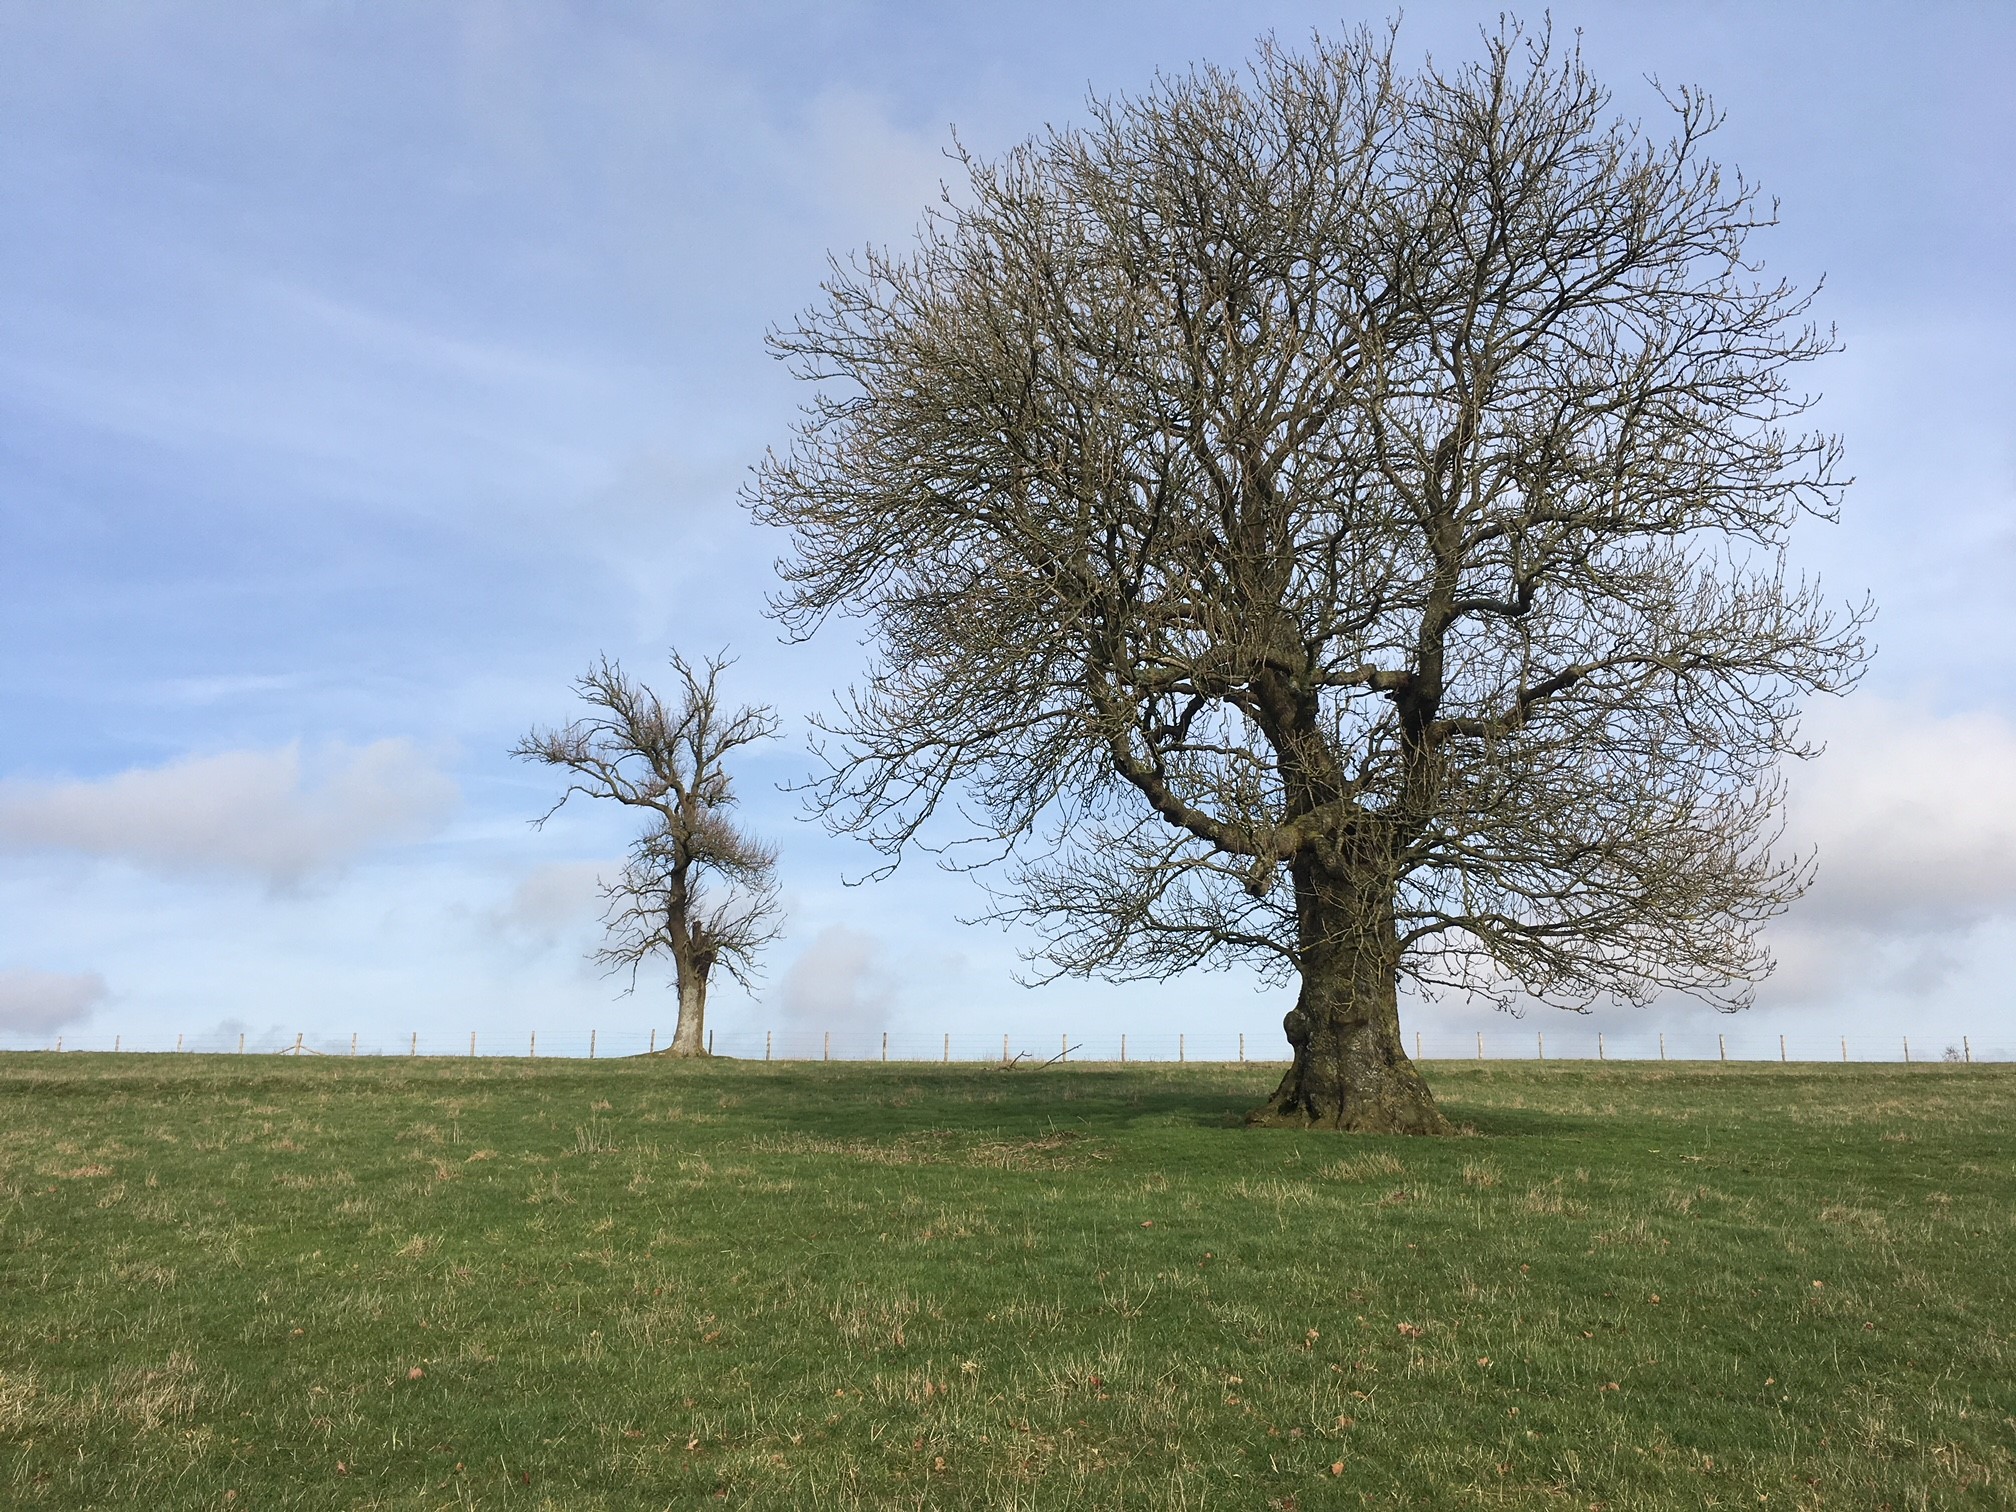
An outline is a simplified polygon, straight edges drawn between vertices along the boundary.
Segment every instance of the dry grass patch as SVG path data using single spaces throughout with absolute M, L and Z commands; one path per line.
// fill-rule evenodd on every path
M 111 1393 L 111 1408 L 121 1418 L 145 1434 L 190 1421 L 211 1393 L 192 1355 L 180 1350 L 171 1353 L 160 1366 L 124 1372 L 115 1378 Z
M 1391 1154 L 1382 1150 L 1330 1162 L 1319 1169 L 1317 1175 L 1328 1180 L 1346 1182 L 1365 1182 L 1406 1175 L 1406 1166 Z

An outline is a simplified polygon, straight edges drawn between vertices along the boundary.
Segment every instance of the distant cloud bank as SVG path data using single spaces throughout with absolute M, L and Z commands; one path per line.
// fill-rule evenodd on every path
M 1810 768 L 1794 771 L 1787 816 L 1792 840 L 1818 850 L 1819 872 L 1813 889 L 1771 933 L 1782 967 L 1772 984 L 1773 995 L 1787 1001 L 1827 996 L 1852 985 L 1874 984 L 1908 992 L 1934 987 L 1960 957 L 1959 944 L 1982 925 L 2016 917 L 2016 726 L 1995 712 L 1942 715 L 1877 697 L 1858 695 L 1821 712 L 1813 727 L 1829 748 Z
M 248 875 L 282 888 L 338 867 L 378 845 L 421 838 L 437 829 L 458 801 L 458 787 L 406 740 L 388 739 L 357 747 L 333 744 L 305 756 L 299 742 L 275 749 L 225 752 L 83 782 L 0 781 L 0 849 L 68 851 L 119 860 L 163 874 L 212 873 Z
M 60 973 L 17 969 L 0 971 L 0 1032 L 45 1033 L 85 1018 L 109 995 L 105 979 L 97 973 Z

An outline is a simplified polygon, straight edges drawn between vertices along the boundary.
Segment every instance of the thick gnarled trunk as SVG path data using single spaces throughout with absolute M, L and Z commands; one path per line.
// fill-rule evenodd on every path
M 1323 1128 L 1366 1133 L 1437 1134 L 1451 1129 L 1402 1045 L 1397 1012 L 1398 949 L 1389 886 L 1374 878 L 1353 882 L 1319 874 L 1309 863 L 1296 864 L 1302 984 L 1296 1007 L 1284 1018 L 1284 1029 L 1295 1054 L 1290 1068 L 1270 1100 L 1248 1117 L 1251 1124 L 1274 1127 Z
M 704 1021 L 707 985 L 706 969 L 692 963 L 680 960 L 677 964 L 678 1019 L 672 1043 L 663 1054 L 675 1058 L 694 1058 L 707 1056 Z

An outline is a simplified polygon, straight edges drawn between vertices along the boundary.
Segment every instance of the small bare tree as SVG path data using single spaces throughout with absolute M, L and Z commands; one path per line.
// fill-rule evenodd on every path
M 597 712 L 559 729 L 535 729 L 513 748 L 514 756 L 566 769 L 571 779 L 561 798 L 535 824 L 542 825 L 575 795 L 612 800 L 645 811 L 649 824 L 633 843 L 619 879 L 603 884 L 609 935 L 596 957 L 613 972 L 627 971 L 632 991 L 640 967 L 652 957 L 669 953 L 674 965 L 679 1017 L 668 1056 L 706 1055 L 705 1012 L 709 978 L 717 965 L 748 985 L 761 948 L 777 936 L 776 852 L 741 829 L 729 815 L 736 801 L 725 763 L 733 751 L 777 734 L 777 718 L 768 706 L 745 706 L 724 714 L 716 688 L 728 660 L 712 657 L 697 671 L 675 652 L 670 662 L 679 681 L 675 706 L 669 707 L 647 686 L 632 681 L 606 656 L 573 686 Z
M 1805 322 L 1806 294 L 1760 276 L 1745 241 L 1774 214 L 1752 185 L 1703 156 L 1718 117 L 1698 93 L 1674 94 L 1670 140 L 1607 118 L 1608 97 L 1573 56 L 1507 23 L 1473 65 L 1401 75 L 1388 36 L 1363 32 L 1298 53 L 1265 43 L 1247 76 L 1203 66 L 1132 99 L 1093 100 L 1085 128 L 1049 131 L 991 163 L 962 153 L 969 191 L 936 212 L 909 253 L 870 252 L 833 270 L 822 306 L 773 336 L 774 349 L 819 389 L 788 453 L 766 458 L 748 492 L 756 517 L 791 531 L 780 617 L 801 635 L 838 613 L 866 620 L 877 652 L 868 683 L 843 702 L 821 799 L 831 822 L 898 855 L 942 809 L 977 818 L 982 855 L 1013 858 L 1003 913 L 1033 921 L 1057 970 L 1139 979 L 1245 959 L 1301 985 L 1285 1026 L 1294 1061 L 1259 1121 L 1394 1132 L 1446 1126 L 1401 1043 L 1397 981 L 1582 1006 L 1674 987 L 1736 1005 L 1768 963 L 1756 930 L 1805 884 L 1807 861 L 1774 853 L 1780 758 L 1796 753 L 1799 697 L 1852 684 L 1862 659 L 1860 609 L 1841 616 L 1784 568 L 1788 528 L 1839 507 L 1838 443 L 1794 426 L 1809 402 L 1792 380 L 1834 340 Z

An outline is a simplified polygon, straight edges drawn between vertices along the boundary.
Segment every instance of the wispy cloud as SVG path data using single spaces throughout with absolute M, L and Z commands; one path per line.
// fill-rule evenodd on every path
M 358 747 L 331 745 L 305 758 L 299 742 L 276 749 L 233 751 L 83 782 L 0 781 L 0 849 L 69 851 L 120 860 L 163 874 L 237 873 L 283 888 L 343 864 L 376 846 L 422 837 L 437 828 L 458 800 L 457 787 L 409 742 L 393 738 Z
M 865 229 L 873 238 L 905 241 L 918 224 L 925 208 L 938 202 L 942 188 L 961 176 L 945 154 L 952 141 L 948 130 L 931 135 L 906 130 L 891 120 L 885 100 L 854 90 L 832 88 L 808 103 L 793 157 L 807 194 L 840 222 Z
M 493 928 L 510 936 L 550 946 L 566 936 L 582 932 L 603 906 L 599 878 L 619 872 L 621 862 L 567 861 L 537 865 L 520 877 L 507 900 L 486 917 Z

